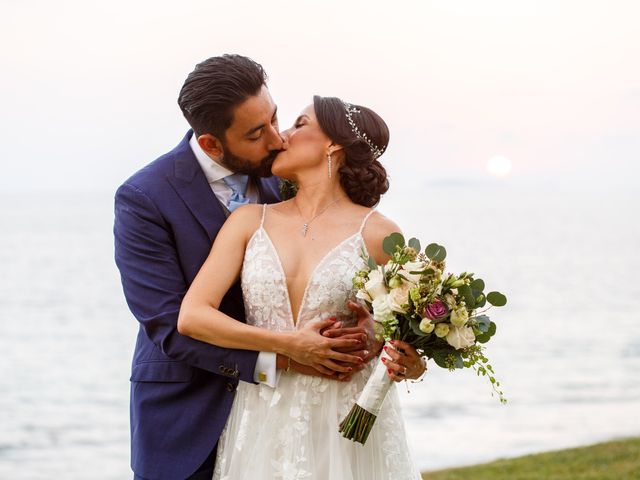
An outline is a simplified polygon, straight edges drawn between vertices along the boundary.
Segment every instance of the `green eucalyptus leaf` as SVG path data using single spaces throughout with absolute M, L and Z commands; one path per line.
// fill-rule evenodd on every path
M 479 292 L 483 292 L 485 285 L 484 281 L 481 279 L 476 279 L 471 282 L 470 287 L 474 290 Z
M 471 309 L 475 308 L 475 299 L 473 293 L 471 289 L 468 285 L 463 285 L 459 287 L 458 288 L 458 293 L 464 297 L 465 301 L 467 307 Z
M 442 368 L 448 368 L 446 362 L 449 352 L 445 350 L 437 350 L 433 352 L 433 359 L 438 366 Z
M 464 368 L 464 362 L 460 353 L 456 351 L 452 354 L 455 356 L 455 367 L 456 369 L 460 369 Z
M 437 261 L 444 261 L 446 257 L 446 250 L 443 246 L 433 243 L 427 246 L 425 250 L 425 255 L 432 260 Z
M 383 249 L 387 254 L 392 255 L 396 252 L 396 246 L 403 247 L 405 246 L 405 241 L 403 235 L 397 232 L 395 232 L 387 236 L 383 241 Z
M 411 319 L 409 323 L 414 334 L 415 334 L 421 337 L 425 337 L 425 336 L 429 335 L 422 331 L 421 331 L 419 327 L 420 321 L 414 320 L 416 319 Z
M 415 238 L 411 238 L 408 243 L 409 247 L 413 248 L 416 252 L 420 252 L 421 251 L 421 247 L 420 242 L 419 240 Z
M 507 301 L 506 297 L 502 294 L 501 293 L 496 291 L 493 291 L 488 294 L 487 295 L 487 300 L 490 304 L 494 306 L 499 307 L 506 305 Z
M 373 257 L 369 256 L 367 261 L 368 265 L 371 270 L 376 270 L 377 268 L 377 264 Z
M 491 336 L 487 333 L 483 333 L 483 334 L 476 337 L 476 341 L 480 343 L 486 343 L 490 340 Z
M 490 322 L 489 328 L 487 332 L 487 333 L 490 337 L 494 335 L 496 335 L 495 334 L 497 330 L 497 326 L 494 322 Z

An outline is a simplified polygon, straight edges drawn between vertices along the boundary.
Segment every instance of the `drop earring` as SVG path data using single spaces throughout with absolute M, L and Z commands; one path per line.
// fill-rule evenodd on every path
M 328 178 L 331 179 L 332 177 L 332 160 L 331 153 L 328 153 L 327 155 L 328 167 Z

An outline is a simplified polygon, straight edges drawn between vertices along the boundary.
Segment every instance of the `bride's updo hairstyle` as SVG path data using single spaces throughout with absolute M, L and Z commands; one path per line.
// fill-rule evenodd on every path
M 389 139 L 389 131 L 387 126 L 380 116 L 368 108 L 357 105 L 350 105 L 335 97 L 326 97 L 314 96 L 314 110 L 321 129 L 336 144 L 342 146 L 345 157 L 344 162 L 338 170 L 341 186 L 353 202 L 368 207 L 372 207 L 378 203 L 382 194 L 388 190 L 389 186 L 386 171 L 377 159 L 386 150 Z

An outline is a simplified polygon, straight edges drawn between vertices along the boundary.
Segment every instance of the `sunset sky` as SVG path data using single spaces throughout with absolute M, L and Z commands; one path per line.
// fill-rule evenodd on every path
M 400 189 L 429 184 L 475 184 L 490 181 L 526 186 L 596 188 L 632 187 L 640 170 L 640 1 L 502 0 L 360 1 L 144 1 L 124 2 L 4 0 L 0 4 L 0 97 L 1 190 L 112 191 L 131 173 L 177 144 L 188 127 L 176 104 L 178 90 L 196 63 L 210 56 L 231 52 L 249 55 L 267 68 L 271 92 L 279 106 L 281 126 L 286 129 L 314 94 L 333 95 L 374 108 L 389 124 L 393 140 L 382 159 Z

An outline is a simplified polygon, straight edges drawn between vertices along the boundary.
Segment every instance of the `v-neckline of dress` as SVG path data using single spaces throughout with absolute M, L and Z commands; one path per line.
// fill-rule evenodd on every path
M 305 284 L 305 287 L 299 308 L 296 317 L 293 316 L 293 312 L 286 274 L 283 267 L 279 253 L 266 229 L 261 225 L 257 231 L 253 234 L 252 239 L 258 232 L 262 231 L 267 240 L 270 247 L 274 254 L 280 270 L 284 286 L 289 313 L 292 325 L 294 329 L 298 327 L 299 321 L 305 305 L 309 287 L 318 269 L 326 260 L 331 254 L 344 244 L 356 237 L 361 235 L 361 230 L 344 239 L 326 252 L 320 260 L 316 264 L 312 270 Z

